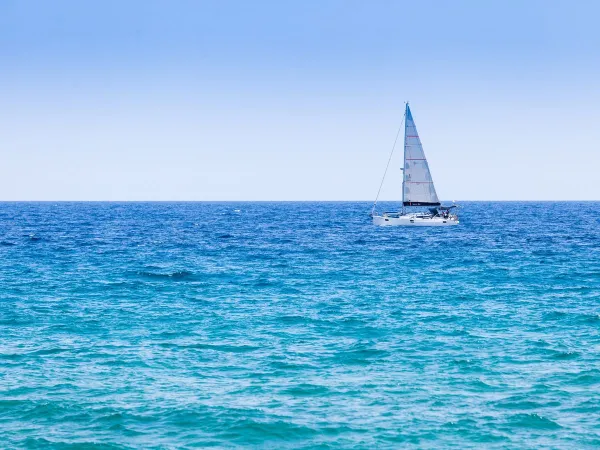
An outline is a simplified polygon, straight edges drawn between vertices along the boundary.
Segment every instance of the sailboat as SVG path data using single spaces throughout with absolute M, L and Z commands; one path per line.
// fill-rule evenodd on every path
M 442 206 L 438 198 L 431 174 L 408 102 L 407 101 L 405 115 L 404 155 L 402 192 L 402 208 L 400 212 L 385 212 L 381 214 L 375 212 L 379 192 L 375 201 L 371 214 L 374 225 L 381 226 L 451 226 L 459 224 L 459 217 L 452 211 L 457 205 Z

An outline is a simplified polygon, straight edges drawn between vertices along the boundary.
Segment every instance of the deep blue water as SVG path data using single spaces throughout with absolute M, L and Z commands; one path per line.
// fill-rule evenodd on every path
M 2 447 L 65 448 L 84 443 L 91 448 L 135 447 L 386 448 L 410 447 L 591 448 L 600 445 L 600 203 L 465 203 L 461 212 L 461 225 L 449 228 L 375 228 L 370 223 L 368 203 L 0 203 L 0 434 Z

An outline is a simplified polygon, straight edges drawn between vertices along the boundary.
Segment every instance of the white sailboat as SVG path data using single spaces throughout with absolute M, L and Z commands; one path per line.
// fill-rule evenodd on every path
M 441 206 L 417 130 L 408 103 L 406 103 L 405 122 L 404 155 L 402 193 L 402 210 L 398 212 L 385 212 L 381 214 L 375 212 L 377 203 L 376 199 L 371 213 L 374 225 L 383 226 L 451 226 L 460 224 L 458 216 L 452 211 L 457 205 Z

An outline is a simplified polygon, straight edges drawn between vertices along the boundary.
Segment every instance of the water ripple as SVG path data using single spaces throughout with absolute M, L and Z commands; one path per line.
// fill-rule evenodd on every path
M 248 447 L 271 448 L 590 448 L 599 447 L 600 327 L 600 203 L 465 203 L 460 226 L 447 229 L 374 228 L 369 222 L 367 203 L 7 203 L 0 204 L 0 255 L 6 263 L 0 273 L 0 424 L 6 448 L 135 448 Z

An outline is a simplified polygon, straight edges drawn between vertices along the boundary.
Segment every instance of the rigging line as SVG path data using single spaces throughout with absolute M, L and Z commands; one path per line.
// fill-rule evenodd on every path
M 390 155 L 384 173 L 383 177 L 381 181 L 377 195 L 374 203 L 372 208 L 371 215 L 373 215 L 376 207 L 381 190 L 388 170 L 391 161 L 397 142 L 399 136 L 405 119 L 406 114 L 405 114 L 398 129 Z

